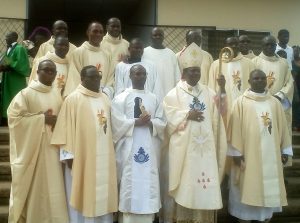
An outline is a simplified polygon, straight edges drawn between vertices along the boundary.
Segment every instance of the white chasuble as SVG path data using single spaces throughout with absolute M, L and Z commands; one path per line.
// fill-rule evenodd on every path
M 200 83 L 194 87 L 188 86 L 186 82 L 180 81 L 175 88 L 168 93 L 164 100 L 164 108 L 168 123 L 167 127 L 170 135 L 169 154 L 169 181 L 170 179 L 169 189 L 170 195 L 174 197 L 176 203 L 186 208 L 192 209 L 211 210 L 222 208 L 222 202 L 220 188 L 220 184 L 224 171 L 225 160 L 227 148 L 225 129 L 222 121 L 218 122 L 218 112 L 214 102 L 214 93 L 205 86 Z M 200 122 L 193 121 L 185 119 L 190 109 L 196 109 L 203 112 L 204 121 Z M 220 128 L 219 143 L 219 148 L 217 148 L 217 129 Z
M 96 217 L 105 215 L 117 211 L 117 189 L 115 160 L 110 121 L 110 103 L 106 95 L 88 90 L 80 84 L 77 89 L 67 97 L 64 102 L 56 124 L 51 143 L 64 148 L 64 150 L 73 154 L 72 179 L 70 202 L 71 207 L 78 211 L 85 217 Z
M 227 105 L 228 111 L 230 111 L 233 103 L 236 98 L 243 94 L 245 90 L 249 87 L 248 81 L 250 72 L 254 69 L 254 64 L 248 59 L 244 57 L 239 53 L 232 61 L 227 63 L 223 61 L 222 68 L 222 74 L 224 75 L 226 82 L 225 87 L 227 98 Z M 219 60 L 217 60 L 212 63 L 209 76 L 208 85 L 211 88 L 218 93 L 219 87 L 217 80 L 219 73 Z M 229 119 L 229 112 L 227 112 L 227 122 Z
M 47 86 L 37 81 L 32 81 L 29 86 L 18 93 L 11 103 L 8 109 L 8 121 L 10 133 L 10 159 L 12 174 L 12 180 L 8 223 L 24 222 L 55 223 L 68 223 L 68 217 L 61 163 L 59 161 L 59 152 L 54 146 L 50 145 L 50 141 L 52 134 L 52 127 L 45 124 L 45 117 L 44 112 L 48 112 L 54 115 L 58 115 L 62 101 L 61 97 L 51 86 Z
M 37 72 L 38 66 L 38 64 L 42 61 L 46 60 L 50 60 L 54 62 L 56 66 L 56 70 L 57 72 L 56 77 L 52 85 L 54 89 L 58 91 L 61 96 L 65 87 L 65 84 L 67 80 L 68 71 L 68 67 L 69 63 L 67 58 L 61 58 L 54 53 L 50 52 L 49 51 L 46 55 L 38 59 L 38 61 L 32 68 L 31 74 L 30 76 L 29 83 L 33 80 L 37 80 L 38 78 Z
M 149 214 L 158 212 L 161 206 L 160 201 L 159 176 L 160 146 L 163 135 L 165 124 L 162 118 L 163 114 L 162 108 L 155 95 L 149 92 L 142 90 L 128 89 L 113 99 L 112 108 L 112 120 L 114 136 L 114 140 L 116 143 L 116 149 L 118 174 L 120 193 L 119 210 L 124 213 L 145 214 Z M 145 112 L 151 115 L 151 121 L 154 129 L 150 129 L 149 126 L 134 126 L 135 119 L 144 113 Z
M 283 110 L 278 100 L 269 94 L 263 96 L 259 96 L 247 89 L 244 95 L 238 98 L 233 108 L 229 128 L 229 136 L 228 134 L 229 143 L 245 157 L 245 169 L 241 170 L 240 177 L 236 182 L 239 183 L 241 194 L 241 203 L 254 206 L 267 207 L 277 207 L 287 205 L 285 188 L 283 182 L 283 176 L 281 158 L 282 150 L 290 146 L 290 139 Z
M 64 97 L 68 95 L 77 88 L 77 87 L 81 82 L 80 77 L 80 73 L 83 67 L 90 65 L 95 66 L 99 72 L 102 76 L 101 82 L 101 86 L 106 86 L 108 83 L 111 59 L 100 47 L 93 46 L 86 41 L 73 52 L 69 63 L 70 63 L 68 74 L 68 80 L 67 80 L 64 92 Z

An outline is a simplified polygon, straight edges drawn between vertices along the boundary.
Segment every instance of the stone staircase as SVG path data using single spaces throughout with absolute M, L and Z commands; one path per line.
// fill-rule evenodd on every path
M 285 174 L 288 184 L 286 188 L 288 197 L 288 201 L 289 205 L 283 208 L 283 212 L 274 216 L 271 223 L 300 223 L 300 133 L 296 132 L 293 135 L 293 143 L 294 155 L 293 166 L 285 169 Z M 11 179 L 11 174 L 9 162 L 9 137 L 8 128 L 0 127 L 0 223 L 7 223 L 8 213 L 8 209 Z M 224 199 L 224 208 L 218 212 L 218 223 L 235 223 L 237 219 L 234 219 L 227 214 L 226 203 L 227 198 L 225 194 Z
M 9 135 L 8 128 L 6 127 L 0 127 L 0 223 L 7 223 L 8 215 L 8 208 L 10 191 L 11 179 L 11 172 L 9 160 Z

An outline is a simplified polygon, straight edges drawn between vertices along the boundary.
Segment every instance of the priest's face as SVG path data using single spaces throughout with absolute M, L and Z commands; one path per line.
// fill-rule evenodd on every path
M 248 54 L 249 50 L 250 39 L 247 37 L 249 36 L 243 35 L 239 37 L 239 47 L 240 51 L 244 54 Z
M 96 67 L 92 66 L 86 70 L 85 74 L 81 76 L 82 85 L 86 88 L 90 90 L 95 92 L 99 92 L 100 86 L 100 82 L 102 77 L 99 73 Z
M 98 47 L 103 38 L 104 33 L 102 25 L 98 23 L 91 23 L 87 31 L 88 40 L 91 45 L 94 46 Z
M 63 21 L 59 20 L 60 21 L 56 21 L 53 25 L 53 29 L 52 30 L 53 34 L 55 37 L 58 36 L 68 36 L 68 28 L 67 24 Z
M 196 86 L 199 80 L 200 80 L 201 74 L 200 67 L 188 67 L 190 68 L 185 68 L 183 71 L 183 77 L 190 86 Z
M 151 40 L 153 44 L 153 45 L 158 46 L 162 45 L 162 44 L 164 40 L 164 33 L 162 29 L 158 28 L 154 28 L 152 31 L 151 36 Z
M 231 48 L 232 49 L 234 53 L 234 57 L 236 57 L 238 54 L 240 50 L 239 49 L 239 41 L 237 37 L 230 37 L 226 39 L 226 46 Z
M 275 55 L 276 45 L 276 39 L 272 36 L 268 36 L 263 39 L 263 42 L 262 47 L 263 53 L 267 56 L 273 56 Z
M 109 20 L 106 29 L 107 27 L 107 31 L 111 36 L 116 38 L 120 36 L 121 32 L 121 24 L 120 20 L 116 18 L 113 18 Z
M 287 32 L 283 32 L 279 34 L 278 37 L 279 43 L 286 45 L 284 44 L 288 44 L 289 40 L 289 33 Z
M 131 67 L 130 72 L 130 78 L 132 82 L 132 88 L 135 89 L 143 90 L 146 80 L 147 76 L 145 68 L 141 65 L 135 65 Z
M 266 89 L 267 83 L 266 74 L 261 70 L 256 69 L 250 73 L 249 79 L 248 83 L 249 82 L 252 92 L 253 91 L 257 93 L 261 93 L 265 92 L 265 87 Z
M 56 66 L 52 61 L 48 60 L 44 60 L 39 63 L 38 70 L 37 69 L 38 78 L 39 82 L 47 86 L 51 86 L 53 82 L 55 79 L 57 73 L 56 68 Z
M 61 58 L 65 58 L 65 57 L 69 50 L 69 42 L 67 37 L 62 37 L 60 36 L 56 38 L 53 47 L 54 45 L 55 53 L 55 54 Z
M 130 56 L 133 59 L 139 59 L 141 58 L 143 54 L 144 46 L 142 42 L 138 41 L 132 41 L 130 44 L 129 48 L 128 48 Z
M 200 47 L 201 45 L 201 40 L 202 40 L 200 32 L 196 30 L 192 30 L 188 32 L 186 36 L 186 41 L 187 45 L 189 45 L 194 42 L 196 44 Z

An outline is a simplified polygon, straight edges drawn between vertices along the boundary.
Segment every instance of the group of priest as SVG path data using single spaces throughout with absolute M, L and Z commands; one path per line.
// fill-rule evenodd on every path
M 201 49 L 201 34 L 196 30 L 189 30 L 186 35 L 186 46 L 177 54 L 163 45 L 164 33 L 161 28 L 154 28 L 151 33 L 151 45 L 145 48 L 141 39 L 135 38 L 128 42 L 121 36 L 121 21 L 115 17 L 107 21 L 105 36 L 103 26 L 98 22 L 91 22 L 86 30 L 88 39 L 78 48 L 68 41 L 68 25 L 62 20 L 54 22 L 51 39 L 41 45 L 34 60 L 28 86 L 14 97 L 7 110 L 10 139 L 10 158 L 12 173 L 12 182 L 9 213 L 9 223 L 37 222 L 46 223 L 111 223 L 117 220 L 121 223 L 153 223 L 156 213 L 161 223 L 212 223 L 217 221 L 216 211 L 223 207 L 220 185 L 225 175 L 229 175 L 229 193 L 228 212 L 242 222 L 260 221 L 269 222 L 275 212 L 280 212 L 287 203 L 283 174 L 283 165 L 290 165 L 292 156 L 291 137 L 293 82 L 288 62 L 276 54 L 276 38 L 267 35 L 262 41 L 262 51 L 257 57 L 248 49 L 250 41 L 247 36 L 230 37 L 225 40 L 225 46 L 232 49 L 215 62 L 209 53 Z

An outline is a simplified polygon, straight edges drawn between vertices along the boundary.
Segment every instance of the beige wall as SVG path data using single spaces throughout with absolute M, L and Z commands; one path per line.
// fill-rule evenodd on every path
M 17 18 L 24 19 L 27 17 L 26 12 L 26 7 L 27 1 L 25 0 L 0 0 L 0 17 L 9 18 Z
M 279 29 L 284 28 L 288 29 L 290 32 L 290 45 L 300 44 L 300 0 L 247 0 L 229 0 L 225 1 L 219 0 L 211 0 L 207 1 L 201 0 L 158 0 L 158 8 L 157 19 L 158 25 L 203 26 L 215 26 L 219 29 L 241 29 L 255 31 L 269 31 L 276 36 Z

